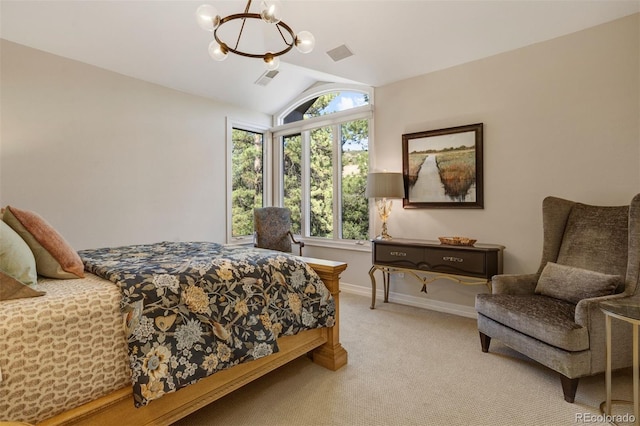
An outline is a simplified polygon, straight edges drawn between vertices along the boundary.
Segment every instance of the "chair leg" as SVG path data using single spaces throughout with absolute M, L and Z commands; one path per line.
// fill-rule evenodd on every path
M 574 403 L 576 393 L 579 381 L 579 378 L 571 379 L 561 374 L 561 380 L 563 391 L 565 401 L 570 403 Z
M 489 350 L 490 343 L 491 341 L 491 337 L 481 332 L 479 332 L 480 340 L 481 342 L 482 352 L 487 353 Z

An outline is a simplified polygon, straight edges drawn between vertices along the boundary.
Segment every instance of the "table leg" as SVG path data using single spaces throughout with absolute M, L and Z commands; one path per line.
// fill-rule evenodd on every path
M 372 299 L 370 309 L 375 309 L 376 295 L 376 282 L 374 273 L 378 268 L 374 265 L 370 268 L 369 273 L 369 275 L 371 280 L 372 292 Z
M 611 343 L 611 318 L 609 315 L 605 315 L 606 348 L 605 382 L 606 394 L 606 399 L 605 414 L 611 415 L 611 355 L 612 350 Z
M 387 270 L 383 270 L 384 286 L 384 303 L 388 303 L 389 294 L 390 280 L 390 274 Z

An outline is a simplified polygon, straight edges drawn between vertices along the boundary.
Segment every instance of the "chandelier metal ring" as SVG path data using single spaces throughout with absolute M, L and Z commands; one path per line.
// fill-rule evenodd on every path
M 206 4 L 201 5 L 196 12 L 197 23 L 202 29 L 213 34 L 214 40 L 210 42 L 208 49 L 209 54 L 215 61 L 224 61 L 230 52 L 240 56 L 251 58 L 259 58 L 263 60 L 269 70 L 276 70 L 280 62 L 279 56 L 286 54 L 294 47 L 300 52 L 304 54 L 311 52 L 315 45 L 315 37 L 308 31 L 301 31 L 297 34 L 285 23 L 280 19 L 280 0 L 261 0 L 261 10 L 260 14 L 248 12 L 253 0 L 248 0 L 243 13 L 237 13 L 222 17 L 213 6 Z M 267 51 L 263 53 L 255 53 L 243 50 L 239 46 L 247 22 L 254 22 L 257 20 L 272 25 L 281 37 L 283 45 L 275 45 L 276 52 Z M 228 27 L 228 31 L 219 34 L 219 29 L 229 22 L 238 20 L 242 21 L 240 25 L 234 45 L 232 46 L 222 40 L 222 35 L 230 40 L 236 32 L 232 31 L 237 28 Z
M 288 47 L 276 52 L 269 52 L 262 54 L 248 53 L 238 49 L 238 45 L 240 40 L 246 19 L 256 19 L 262 21 L 261 15 L 257 13 L 237 13 L 221 18 L 219 25 L 214 31 L 214 37 L 218 44 L 225 47 L 229 51 L 238 55 L 246 57 L 266 59 L 269 57 L 275 57 L 283 55 L 290 51 L 294 47 L 295 43 L 296 37 L 292 29 L 285 23 L 281 21 L 275 24 L 279 31 L 284 43 Z M 242 19 L 243 21 L 235 47 L 233 47 L 221 40 L 217 33 L 220 28 L 226 23 L 237 19 Z M 291 37 L 291 42 L 287 41 L 281 29 L 285 30 Z

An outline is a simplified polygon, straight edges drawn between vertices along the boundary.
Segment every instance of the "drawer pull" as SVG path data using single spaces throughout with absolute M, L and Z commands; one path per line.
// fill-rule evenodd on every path
M 408 256 L 406 252 L 395 251 L 389 253 L 391 256 L 404 257 Z
M 451 256 L 444 256 L 442 259 L 445 261 L 462 263 L 464 260 L 465 259 L 457 257 Z

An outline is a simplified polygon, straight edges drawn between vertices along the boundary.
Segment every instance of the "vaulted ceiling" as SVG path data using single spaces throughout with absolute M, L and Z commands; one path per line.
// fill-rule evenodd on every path
M 196 8 L 207 1 L 57 1 L 0 0 L 0 36 L 5 39 L 185 92 L 219 100 L 270 114 L 279 110 L 288 101 L 316 82 L 353 82 L 377 86 L 457 65 L 543 41 L 616 19 L 640 11 L 640 0 L 409 0 L 298 0 L 282 1 L 284 21 L 296 32 L 307 30 L 315 34 L 316 46 L 313 52 L 305 55 L 294 50 L 282 57 L 279 72 L 266 86 L 256 84 L 265 71 L 264 64 L 259 60 L 230 55 L 225 62 L 214 62 L 206 52 L 213 35 L 200 29 L 195 20 Z M 224 15 L 241 12 L 247 3 L 243 1 L 210 1 Z M 264 45 L 264 29 L 246 31 L 242 41 L 257 51 Z M 354 55 L 336 62 L 326 52 L 345 44 Z M 255 1 L 251 11 L 257 12 L 259 1 Z

